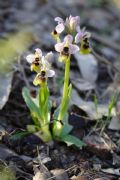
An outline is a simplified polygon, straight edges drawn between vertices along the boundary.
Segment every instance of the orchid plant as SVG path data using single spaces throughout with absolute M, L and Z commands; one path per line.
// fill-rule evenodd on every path
M 65 21 L 61 17 L 56 17 L 55 20 L 57 22 L 57 26 L 55 28 L 51 33 L 53 37 L 57 42 L 55 45 L 55 49 L 59 54 L 59 61 L 63 63 L 65 66 L 64 84 L 62 97 L 61 102 L 59 107 L 55 110 L 54 115 L 51 115 L 51 104 L 48 86 L 47 81 L 49 77 L 53 77 L 55 75 L 55 71 L 51 69 L 51 59 L 54 57 L 52 52 L 47 53 L 44 57 L 42 54 L 42 52 L 39 48 L 35 49 L 35 53 L 31 54 L 26 57 L 27 61 L 30 65 L 31 71 L 36 72 L 36 76 L 33 82 L 34 86 L 39 86 L 39 92 L 36 97 L 32 97 L 28 89 L 24 87 L 22 93 L 25 101 L 27 105 L 30 110 L 33 121 L 33 124 L 26 126 L 29 133 L 34 133 L 38 136 L 45 142 L 51 141 L 52 140 L 56 140 L 65 142 L 69 145 L 75 144 L 77 147 L 81 147 L 85 145 L 83 141 L 72 135 L 70 133 L 73 127 L 69 124 L 68 119 L 68 109 L 72 91 L 72 84 L 69 84 L 70 67 L 71 55 L 75 54 L 75 53 L 79 52 L 83 54 L 87 54 L 91 52 L 89 43 L 90 33 L 84 30 L 86 28 L 80 29 L 80 20 L 79 16 L 74 17 L 70 15 Z M 62 32 L 65 36 L 62 41 Z M 51 122 L 51 117 L 53 118 Z M 52 123 L 52 127 L 50 124 Z

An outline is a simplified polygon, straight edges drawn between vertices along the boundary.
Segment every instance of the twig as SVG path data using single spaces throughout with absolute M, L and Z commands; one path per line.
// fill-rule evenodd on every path
M 19 55 L 18 59 L 19 69 L 23 76 L 24 81 L 26 85 L 28 88 L 29 89 L 31 89 L 30 85 L 26 77 L 26 75 L 23 67 L 21 63 L 21 60 L 19 59 L 21 59 Z
M 113 69 L 119 73 L 120 73 L 120 70 L 113 65 L 109 60 L 102 56 L 101 56 L 98 54 L 92 49 L 92 53 L 97 59 L 103 63 L 108 65 L 112 67 Z
M 120 46 L 116 43 L 105 37 L 103 37 L 95 33 L 93 33 L 92 36 L 93 39 L 102 43 L 105 45 L 106 45 L 113 49 L 117 51 L 119 51 L 120 54 Z
M 69 172 L 68 171 L 77 167 L 79 166 L 77 165 L 73 165 L 73 166 L 65 170 L 63 170 L 65 171 L 60 173 L 61 174 L 55 175 L 47 179 L 48 180 L 54 179 L 56 177 L 64 173 L 65 172 Z

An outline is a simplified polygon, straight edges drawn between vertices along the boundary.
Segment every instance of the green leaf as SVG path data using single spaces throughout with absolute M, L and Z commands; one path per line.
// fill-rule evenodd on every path
M 11 140 L 17 140 L 22 138 L 32 133 L 28 132 L 29 131 L 23 131 L 25 132 L 20 132 L 15 134 L 10 137 Z
M 62 139 L 61 140 L 65 142 L 68 146 L 74 145 L 79 148 L 83 147 L 84 145 L 85 147 L 85 143 L 78 138 L 74 136 L 70 135 L 69 135 L 62 137 Z
M 60 109 L 60 106 L 58 106 L 56 110 L 54 112 L 53 120 L 57 120 L 58 118 L 59 113 Z
M 115 94 L 112 98 L 108 106 L 108 115 L 110 118 L 112 110 L 116 103 L 117 102 L 118 94 Z
M 30 94 L 28 89 L 25 87 L 24 87 L 22 91 L 22 95 L 26 103 L 32 114 L 34 114 L 34 117 L 35 115 L 38 119 L 42 119 L 41 116 L 41 114 L 39 106 L 37 104 L 37 100 L 32 98 Z
M 68 112 L 66 112 L 62 121 L 64 124 L 69 124 L 68 121 L 68 116 L 69 118 Z
M 68 133 L 69 135 L 69 131 L 70 133 L 73 128 L 73 126 L 69 124 L 64 124 L 63 127 L 62 131 L 60 136 L 63 137 L 65 137 Z

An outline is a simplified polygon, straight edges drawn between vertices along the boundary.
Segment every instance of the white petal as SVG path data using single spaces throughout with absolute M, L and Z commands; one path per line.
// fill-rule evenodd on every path
M 56 28 L 55 28 L 58 34 L 62 33 L 64 31 L 65 27 L 63 23 L 61 23 L 57 25 Z
M 41 49 L 37 48 L 34 50 L 39 54 L 40 58 L 42 56 L 42 52 Z
M 55 17 L 57 18 L 53 19 L 59 23 L 64 23 L 63 19 L 59 17 Z
M 77 33 L 77 35 L 75 37 L 75 43 L 79 43 L 81 40 L 83 36 L 82 32 L 81 32 Z
M 47 70 L 46 72 L 46 76 L 49 77 L 53 77 L 55 75 L 55 71 L 53 70 Z
M 68 29 L 69 27 L 69 20 L 70 19 L 66 18 L 65 24 Z
M 91 33 L 86 31 L 84 34 L 85 34 L 87 38 L 90 38 L 91 37 Z
M 64 44 L 66 43 L 63 42 L 61 43 L 57 43 L 55 46 L 55 50 L 58 52 L 62 52 L 63 48 L 64 48 Z
M 51 61 L 52 57 L 53 59 L 53 55 L 52 51 L 48 53 L 47 53 L 45 57 L 45 58 L 47 61 Z
M 78 24 L 76 27 L 76 31 L 79 32 L 81 31 L 80 26 Z
M 45 59 L 43 64 L 44 68 L 50 69 L 51 65 L 47 60 L 46 61 Z
M 70 21 L 73 16 L 71 15 L 70 15 L 69 18 Z
M 72 43 L 73 39 L 74 38 L 70 35 L 67 35 L 64 39 L 65 42 Z
M 81 31 L 83 33 L 85 33 L 86 27 L 83 27 Z
M 59 23 L 64 23 L 64 20 L 62 18 L 58 17 L 57 16 L 54 20 L 58 22 Z
M 71 30 L 75 30 L 76 24 L 76 22 L 75 17 L 73 17 L 71 18 L 69 23 L 70 27 Z
M 79 47 L 76 45 L 70 44 L 69 47 L 70 54 L 75 54 L 78 50 L 79 52 Z
M 27 55 L 26 58 L 27 62 L 31 64 L 32 63 L 34 63 L 32 62 L 36 59 L 35 58 L 34 54 L 29 54 L 31 55 Z
M 78 16 L 75 17 L 76 21 L 76 25 L 79 25 L 80 23 L 80 17 Z
M 51 65 L 50 64 L 43 55 L 42 58 L 42 67 L 46 69 L 46 68 L 49 69 Z

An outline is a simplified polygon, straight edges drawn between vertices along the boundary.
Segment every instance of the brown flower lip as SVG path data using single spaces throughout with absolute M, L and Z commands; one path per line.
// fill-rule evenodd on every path
M 36 78 L 39 78 L 37 79 L 43 82 L 47 81 L 46 80 L 46 76 L 45 78 L 46 72 L 45 71 L 41 71 L 40 75 Z
M 56 30 L 53 31 L 54 35 L 57 35 L 58 34 Z
M 89 40 L 86 36 L 83 40 L 85 40 L 83 41 L 87 43 Z
M 46 73 L 44 70 L 42 72 L 41 70 L 41 75 L 40 75 L 42 78 L 45 77 Z
M 64 47 L 62 53 L 64 55 L 68 56 L 69 54 L 69 48 L 68 47 Z
M 37 61 L 34 62 L 32 63 L 36 65 L 34 66 L 39 66 L 39 62 L 35 62 Z
M 83 47 L 84 49 L 88 49 L 90 47 L 89 43 L 89 39 L 86 37 L 85 36 L 83 40 L 84 44 Z
M 84 44 L 83 47 L 84 49 L 88 49 L 89 48 L 89 44 Z
M 36 57 L 35 60 L 37 63 L 39 61 L 39 57 Z

